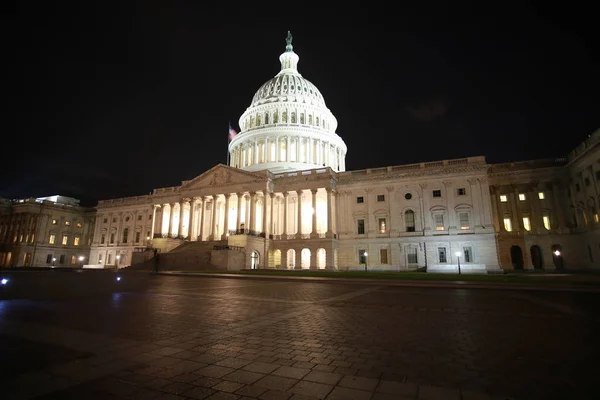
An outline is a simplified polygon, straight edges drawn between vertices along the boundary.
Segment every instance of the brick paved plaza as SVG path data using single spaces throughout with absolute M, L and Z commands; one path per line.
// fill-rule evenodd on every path
M 405 399 L 598 399 L 597 373 L 600 353 L 598 349 L 600 293 L 577 292 L 399 287 L 380 282 L 372 284 L 358 283 L 169 276 L 125 273 L 121 282 L 114 281 L 115 273 L 102 272 L 104 278 L 99 285 L 74 273 L 62 273 L 60 290 L 47 287 L 36 289 L 37 296 L 0 300 L 0 339 L 2 399 L 245 399 L 328 399 L 372 400 Z M 25 273 L 10 276 L 16 285 Z M 35 279 L 43 280 L 42 272 Z

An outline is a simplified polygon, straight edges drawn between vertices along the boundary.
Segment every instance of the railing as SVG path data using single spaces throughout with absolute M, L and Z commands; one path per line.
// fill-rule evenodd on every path
M 153 238 L 156 239 L 165 238 L 169 238 L 181 240 L 185 240 L 189 238 L 189 236 L 178 235 L 163 233 L 154 233 Z
M 226 250 L 241 251 L 245 251 L 245 248 L 240 246 L 221 245 L 217 245 L 213 246 L 214 251 L 215 250 Z
M 264 237 L 263 233 L 258 231 L 247 229 L 238 229 L 236 230 L 229 230 L 228 232 L 230 236 L 233 235 L 246 235 L 260 237 Z
M 480 156 L 475 157 L 471 157 L 459 159 L 445 160 L 436 161 L 413 164 L 393 166 L 352 171 L 340 172 L 338 176 L 345 176 L 349 175 L 356 176 L 372 174 L 379 174 L 403 171 L 408 171 L 424 169 L 447 167 L 451 167 L 463 165 L 486 165 L 485 158 Z
M 302 239 L 310 239 L 310 233 L 302 233 L 301 236 Z

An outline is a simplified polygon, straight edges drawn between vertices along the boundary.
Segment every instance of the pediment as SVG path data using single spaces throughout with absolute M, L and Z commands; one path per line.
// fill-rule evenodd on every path
M 260 173 L 244 171 L 239 169 L 227 166 L 223 164 L 219 164 L 214 167 L 189 181 L 182 181 L 181 190 L 187 190 L 218 187 L 254 183 L 266 183 L 268 179 L 266 175 Z

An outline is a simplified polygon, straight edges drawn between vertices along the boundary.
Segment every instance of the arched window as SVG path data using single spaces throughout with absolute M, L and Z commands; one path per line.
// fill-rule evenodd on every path
M 127 243 L 128 242 L 128 238 L 129 228 L 125 228 L 123 232 L 123 243 Z
M 273 116 L 273 123 L 276 124 L 278 123 L 278 111 L 274 111 Z
M 256 118 L 256 125 L 259 126 L 261 125 L 261 121 L 262 119 L 260 114 L 258 114 Z
M 305 115 L 306 114 L 302 113 L 300 115 L 300 124 L 305 124 Z
M 291 123 L 296 123 L 296 112 L 292 111 L 291 114 Z
M 409 232 L 415 232 L 415 215 L 413 211 L 408 209 L 405 213 L 405 221 L 406 231 Z
M 287 111 L 283 111 L 282 114 L 282 121 L 283 123 L 287 123 Z
M 265 116 L 265 124 L 269 124 L 269 113 L 266 113 Z

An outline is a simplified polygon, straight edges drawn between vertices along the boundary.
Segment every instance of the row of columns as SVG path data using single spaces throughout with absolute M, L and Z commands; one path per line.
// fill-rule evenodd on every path
M 212 221 L 207 237 L 214 239 L 217 234 L 219 218 L 216 218 L 217 206 L 217 199 L 221 196 L 225 197 L 224 212 L 224 227 L 221 239 L 225 240 L 229 229 L 229 208 L 231 193 L 197 197 L 189 199 L 183 199 L 179 202 L 162 204 L 163 210 L 168 204 L 170 208 L 167 232 L 162 232 L 164 214 L 158 222 L 156 216 L 159 205 L 154 205 L 151 237 L 154 237 L 157 222 L 159 224 L 160 234 L 167 234 L 170 238 L 174 234 L 173 230 L 174 212 L 175 206 L 179 203 L 179 217 L 178 236 L 183 236 L 184 220 L 184 205 L 189 203 L 188 230 L 186 237 L 190 240 L 197 240 L 198 235 L 203 241 L 205 227 L 208 215 L 205 215 L 206 205 L 212 198 L 210 217 Z M 262 232 L 267 234 L 268 219 L 270 215 L 271 226 L 270 233 L 275 232 L 274 219 L 274 210 L 273 201 L 276 196 L 276 193 L 270 193 L 266 196 L 262 196 L 263 201 L 262 216 Z M 256 231 L 256 216 L 257 192 L 251 192 L 249 196 L 250 206 L 246 213 L 250 231 Z M 326 191 L 327 211 L 327 229 L 326 234 L 328 238 L 333 235 L 332 200 L 333 190 L 327 187 Z M 287 222 L 290 215 L 289 206 L 289 192 L 282 192 L 284 201 L 283 216 L 283 236 L 287 235 Z M 312 197 L 312 209 L 316 211 L 312 215 L 312 225 L 311 236 L 317 236 L 317 215 L 316 210 L 317 196 L 318 189 L 311 189 Z M 302 190 L 295 190 L 298 199 L 297 220 L 298 224 L 297 234 L 302 234 Z M 237 209 L 235 226 L 238 230 L 242 219 L 242 199 L 245 193 L 237 193 Z M 195 206 L 200 199 L 200 214 Z M 198 225 L 197 220 L 200 225 L 197 233 L 194 228 Z M 270 209 L 270 213 L 267 212 L 267 204 Z
M 241 168 L 255 164 L 277 162 L 291 162 L 292 156 L 292 137 L 287 136 L 273 138 L 267 137 L 249 142 L 241 143 L 232 150 L 230 166 Z M 295 149 L 295 162 L 322 165 L 334 168 L 338 171 L 345 171 L 345 160 L 342 149 L 329 142 L 309 137 L 306 138 L 299 136 L 294 137 Z M 275 154 L 273 158 L 272 154 L 274 144 Z M 285 144 L 285 155 L 282 150 Z

